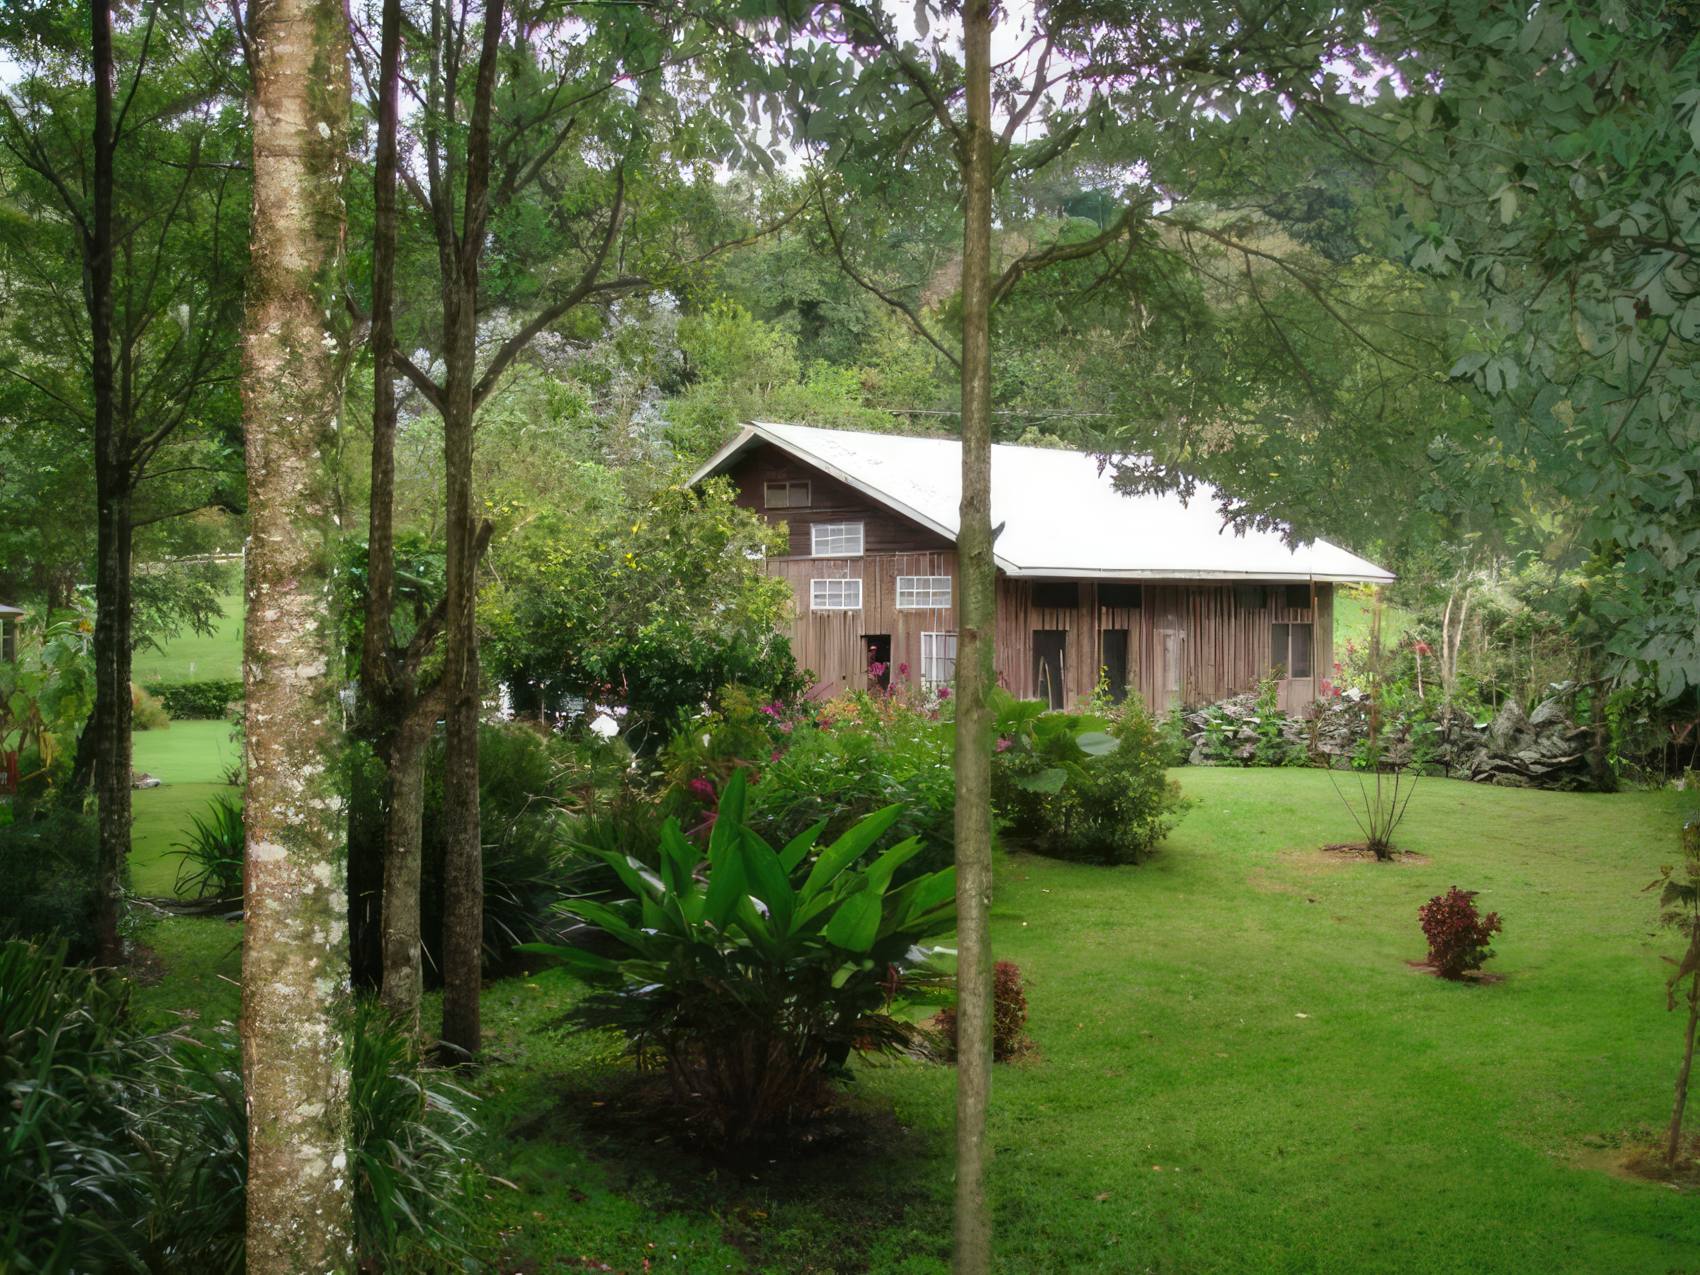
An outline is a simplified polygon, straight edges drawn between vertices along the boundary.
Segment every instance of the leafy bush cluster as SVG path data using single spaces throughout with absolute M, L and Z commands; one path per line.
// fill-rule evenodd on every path
M 948 724 L 940 721 L 938 711 L 901 694 L 850 693 L 817 706 L 758 700 L 742 687 L 726 687 L 718 695 L 718 706 L 675 735 L 662 752 L 663 771 L 670 785 L 666 805 L 690 831 L 701 823 L 733 773 L 745 771 L 749 780 L 747 812 L 748 824 L 770 842 L 783 843 L 824 819 L 827 837 L 837 837 L 858 819 L 895 804 L 900 810 L 894 834 L 919 839 L 922 849 L 898 878 L 942 868 L 953 863 L 955 787 Z
M 995 1061 L 1008 1061 L 1019 1053 L 1025 1042 L 1024 1031 L 1028 1014 L 1027 1002 L 1020 968 L 1012 962 L 998 961 L 994 968 L 993 1001 L 993 1056 Z M 957 1052 L 957 1014 L 954 1007 L 945 1007 L 934 1020 L 949 1053 L 953 1058 Z
M 1118 863 L 1136 863 L 1168 833 L 1187 805 L 1176 783 L 1167 777 L 1163 748 L 1156 726 L 1136 696 L 1107 716 L 1050 711 L 1042 701 L 1020 701 L 1000 690 L 994 694 L 996 752 L 993 770 L 993 801 L 1003 822 L 1034 850 L 1059 857 Z
M 893 884 L 898 869 L 923 848 L 911 837 L 862 862 L 898 819 L 891 807 L 859 821 L 830 844 L 820 845 L 824 820 L 777 850 L 745 823 L 747 779 L 741 770 L 727 781 L 703 852 L 688 842 L 676 819 L 663 824 L 655 869 L 610 849 L 595 852 L 621 878 L 629 897 L 605 902 L 573 898 L 561 909 L 600 930 L 618 949 L 612 957 L 568 946 L 532 945 L 527 950 L 558 956 L 594 989 L 572 1014 L 580 1025 L 620 1030 L 638 1055 L 661 1061 L 679 1099 L 725 1143 L 770 1139 L 818 1112 L 854 1049 L 891 1051 L 912 1046 L 917 1029 L 884 1011 L 928 955 L 921 943 L 954 927 L 954 868 Z
M 0 939 L 23 939 L 55 933 L 63 937 L 72 960 L 91 960 L 99 946 L 95 926 L 98 900 L 98 830 L 94 817 L 54 801 L 21 806 L 12 822 L 0 825 Z
M 1475 891 L 1461 891 L 1454 885 L 1443 895 L 1436 895 L 1419 908 L 1419 919 L 1428 943 L 1428 962 L 1441 977 L 1458 980 L 1467 971 L 1479 969 L 1493 954 L 1489 944 L 1493 935 L 1502 929 L 1498 913 L 1479 914 L 1474 903 Z
M 142 689 L 158 700 L 172 720 L 221 720 L 227 716 L 231 705 L 242 701 L 246 693 L 243 681 L 236 679 L 212 679 L 178 683 L 150 683 Z
M 138 690 L 132 696 L 132 729 L 139 731 L 159 730 L 168 728 L 171 720 L 169 713 L 160 700 L 145 690 Z
M 63 940 L 48 946 L 15 941 L 0 944 L 0 1144 L 0 1249 L 17 1272 L 113 1270 L 241 1272 L 244 1264 L 246 1109 L 236 1045 L 139 1033 L 128 1012 L 127 985 L 70 963 Z M 352 1054 L 353 1153 L 357 1243 L 363 1269 L 447 1270 L 473 1257 L 470 1208 L 477 1182 L 471 1156 L 477 1129 L 460 1093 L 420 1069 L 411 1044 L 374 1011 L 356 1015 Z

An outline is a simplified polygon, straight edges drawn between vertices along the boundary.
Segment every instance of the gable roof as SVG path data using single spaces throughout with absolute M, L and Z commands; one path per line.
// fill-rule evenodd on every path
M 0 617 L 23 615 L 25 612 L 20 608 L 0 603 Z
M 1290 546 L 1279 532 L 1225 529 L 1215 509 L 1215 490 L 1202 482 L 1189 503 L 1173 493 L 1132 496 L 1117 491 L 1095 454 L 999 444 L 992 447 L 992 522 L 1004 526 L 995 543 L 997 565 L 1010 576 L 1058 578 L 1116 577 L 1389 583 L 1393 574 L 1323 539 Z M 949 539 L 956 540 L 960 497 L 960 444 L 958 440 L 845 431 L 753 421 L 696 472 L 692 484 L 722 471 L 751 449 L 768 443 Z

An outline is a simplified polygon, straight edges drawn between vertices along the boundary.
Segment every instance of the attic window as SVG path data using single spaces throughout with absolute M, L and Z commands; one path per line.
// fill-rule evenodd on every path
M 851 523 L 819 523 L 811 526 L 811 553 L 818 557 L 855 557 L 863 555 L 864 523 Z
M 1133 583 L 1101 583 L 1098 587 L 1098 603 L 1102 607 L 1137 609 L 1142 606 L 1141 586 Z
M 1043 581 L 1032 584 L 1032 605 L 1036 608 L 1072 610 L 1079 608 L 1079 584 L 1073 581 Z
M 811 483 L 807 481 L 779 481 L 764 484 L 764 504 L 769 509 L 781 509 L 808 508 L 812 503 Z

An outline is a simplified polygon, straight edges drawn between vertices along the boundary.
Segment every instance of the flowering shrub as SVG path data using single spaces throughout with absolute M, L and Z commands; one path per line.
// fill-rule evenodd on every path
M 1434 896 L 1418 910 L 1419 919 L 1428 942 L 1428 962 L 1441 977 L 1458 980 L 1466 971 L 1478 969 L 1494 954 L 1488 945 L 1493 935 L 1501 930 L 1501 920 L 1496 912 L 1480 917 L 1474 903 L 1475 891 L 1462 891 L 1453 885 L 1446 894 Z
M 996 1062 L 1008 1061 L 1020 1051 L 1024 1042 L 1024 1030 L 1028 1015 L 1027 1003 L 1020 968 L 1014 962 L 998 961 L 994 970 L 994 986 L 993 1055 Z M 957 1051 L 957 1015 L 954 1007 L 946 1007 L 936 1017 L 934 1022 L 944 1041 L 949 1054 L 954 1057 Z

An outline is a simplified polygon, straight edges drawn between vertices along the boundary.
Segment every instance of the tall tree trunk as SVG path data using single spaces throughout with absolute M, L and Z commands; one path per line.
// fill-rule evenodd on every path
M 114 965 L 123 959 L 120 929 L 125 861 L 128 855 L 131 817 L 131 777 L 130 604 L 131 484 L 126 442 L 118 427 L 112 345 L 114 311 L 113 268 L 114 131 L 113 106 L 115 72 L 110 1 L 96 0 L 91 5 L 91 53 L 95 95 L 90 229 L 84 247 L 86 301 L 91 319 L 92 361 L 91 367 L 97 509 L 96 613 L 94 644 L 96 688 L 93 712 L 93 771 L 98 813 L 98 911 L 96 925 L 99 960 Z
M 448 1048 L 464 1058 L 476 1056 L 482 1043 L 480 1003 L 483 929 L 483 881 L 478 759 L 479 675 L 475 610 L 477 558 L 473 545 L 471 473 L 472 451 L 472 316 L 468 312 L 453 332 L 465 344 L 466 375 L 456 377 L 451 353 L 444 417 L 447 529 L 444 688 L 446 730 L 444 788 L 443 944 L 444 998 L 441 1039 Z
M 442 1042 L 468 1059 L 481 1049 L 480 1003 L 483 924 L 483 880 L 478 755 L 480 684 L 475 607 L 479 536 L 474 524 L 472 478 L 479 264 L 487 223 L 493 95 L 504 17 L 503 0 L 488 0 L 484 12 L 480 56 L 467 132 L 464 201 L 459 238 L 439 236 L 439 257 L 445 270 L 443 299 L 445 374 L 442 409 L 446 482 L 445 724 L 444 1001 Z
M 338 0 L 253 0 L 247 27 L 253 50 L 253 236 L 248 288 L 243 384 L 250 522 L 245 647 L 248 776 L 242 1034 L 248 1112 L 247 1265 L 250 1272 L 348 1271 L 354 1265 L 349 1111 L 347 909 L 342 807 L 332 766 L 340 742 L 331 571 L 335 504 L 330 468 L 340 403 L 341 287 L 345 149 L 350 121 L 348 29 Z
M 397 410 L 392 354 L 394 342 L 394 270 L 397 235 L 397 151 L 401 17 L 399 0 L 385 0 L 381 21 L 376 142 L 374 160 L 374 221 L 370 345 L 374 367 L 366 599 L 360 669 L 359 734 L 370 744 L 383 776 L 384 801 L 374 810 L 368 804 L 349 840 L 351 966 L 357 986 L 378 987 L 387 969 L 384 880 L 389 870 L 384 858 L 393 842 L 394 737 L 398 719 L 411 710 L 409 687 L 398 686 L 392 623 L 395 601 L 395 570 L 393 524 L 394 462 Z
M 384 903 L 382 1003 L 395 1019 L 417 1038 L 422 990 L 421 898 L 422 858 L 422 822 L 424 799 L 424 760 L 441 703 L 439 696 L 431 695 L 419 700 L 395 733 L 390 762 L 390 782 L 383 884 Z
M 962 593 L 956 670 L 955 835 L 958 923 L 958 1063 L 954 1269 L 958 1275 L 985 1275 L 991 1268 L 992 1237 L 986 1185 L 989 1150 L 987 1127 L 993 1056 L 993 1018 L 989 912 L 992 891 L 990 774 L 992 745 L 989 695 L 995 678 L 995 566 L 990 501 L 991 197 L 994 176 L 990 92 L 990 42 L 993 20 L 989 0 L 969 0 L 963 13 L 966 116 L 962 145 L 964 208 L 961 385 L 961 503 L 957 546 Z

